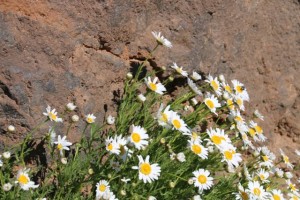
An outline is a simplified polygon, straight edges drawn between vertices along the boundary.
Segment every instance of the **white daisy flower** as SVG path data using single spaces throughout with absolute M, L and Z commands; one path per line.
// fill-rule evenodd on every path
M 115 123 L 115 117 L 114 117 L 110 115 L 109 115 L 106 120 L 107 124 L 111 125 Z
M 173 128 L 174 129 L 179 131 L 185 135 L 190 135 L 191 131 L 190 130 L 187 126 L 187 125 L 180 117 L 177 113 L 173 112 L 172 111 L 170 118 L 170 123 L 172 124 Z
M 119 155 L 120 153 L 120 145 L 117 143 L 116 138 L 118 136 L 114 136 L 116 137 L 114 138 L 109 137 L 105 140 L 106 150 L 113 154 Z
M 88 124 L 94 123 L 96 118 L 94 115 L 95 114 L 89 114 L 85 116 L 85 119 Z
M 279 168 L 275 168 L 275 175 L 280 178 L 283 178 L 284 174 L 284 171 L 283 170 Z
M 157 117 L 159 125 L 163 126 L 164 127 L 169 128 L 171 127 L 169 123 L 170 119 L 171 116 L 174 111 L 170 110 L 170 105 L 169 105 L 165 108 L 163 112 L 162 111 L 164 106 L 162 103 L 159 109 L 156 117 Z
M 66 138 L 66 137 L 65 135 L 62 139 L 60 135 L 58 135 L 58 137 L 57 141 L 54 142 L 54 144 L 57 144 L 57 148 L 60 152 L 61 155 L 63 155 L 63 150 L 70 150 L 69 147 L 70 145 L 71 147 L 72 143 L 67 141 Z
M 300 195 L 297 193 L 288 193 L 287 195 L 291 198 L 288 200 L 300 200 Z
M 191 78 L 195 81 L 197 81 L 202 79 L 201 75 L 194 71 L 193 72 Z
M 30 181 L 30 179 L 28 175 L 28 174 L 30 170 L 30 169 L 23 168 L 25 169 L 20 169 L 17 174 L 17 181 L 14 182 L 17 183 L 18 183 L 23 190 L 29 190 L 30 188 L 34 188 L 33 189 L 38 187 L 40 185 L 35 185 L 33 181 Z
M 235 93 L 240 96 L 243 100 L 248 101 L 249 101 L 249 96 L 246 89 L 243 84 L 236 80 L 232 80 L 231 82 L 232 82 Z
M 258 181 L 253 181 L 252 183 L 252 181 L 248 183 L 248 189 L 247 191 L 250 195 L 250 199 L 254 199 L 267 200 L 269 196 L 269 192 L 268 194 L 263 187 L 263 186 L 260 185 Z
M 201 200 L 203 199 L 199 196 L 201 195 L 196 195 L 194 196 L 193 196 L 192 200 Z
M 210 137 L 209 144 L 213 144 L 217 146 L 219 149 L 223 149 L 230 144 L 231 144 L 231 141 L 229 137 L 225 133 L 223 129 L 219 129 L 219 128 L 214 129 L 210 128 L 211 129 L 207 129 L 207 133 L 209 136 Z
M 226 101 L 226 104 L 230 110 L 235 110 L 235 105 L 232 98 L 228 98 Z
M 158 44 L 160 45 L 167 46 L 165 47 L 171 48 L 172 46 L 171 42 L 165 38 L 165 37 L 161 35 L 161 32 L 157 32 L 153 31 L 152 34 L 155 38 Z
M 51 120 L 49 121 L 61 122 L 63 121 L 61 117 L 60 119 L 57 115 L 56 109 L 52 109 L 51 111 L 51 107 L 48 105 L 46 109 L 46 110 L 47 111 L 42 114 L 46 116 Z
M 202 169 L 200 169 L 193 172 L 194 176 L 193 179 L 195 187 L 198 187 L 200 191 L 207 190 L 211 188 L 213 184 L 213 179 L 214 178 L 210 177 L 210 172 L 208 170 Z
M 157 93 L 162 95 L 166 90 L 166 88 L 160 83 L 155 83 L 159 80 L 158 79 L 156 76 L 153 81 L 152 81 L 150 77 L 146 78 L 145 77 L 145 82 L 148 88 L 153 91 Z
M 285 200 L 285 199 L 283 195 L 281 190 L 275 189 L 271 191 L 271 199 L 269 200 Z
M 74 103 L 71 102 L 66 105 L 67 110 L 72 111 L 74 111 L 76 109 L 76 105 L 75 107 Z
M 185 71 L 184 72 L 183 67 L 180 67 L 174 62 L 172 66 L 170 67 L 174 69 L 175 69 L 177 73 L 181 74 L 183 76 L 187 77 L 188 75 L 187 71 Z
M 238 95 L 234 95 L 233 98 L 234 101 L 238 106 L 240 110 L 245 111 L 244 100 L 239 96 Z
M 220 103 L 219 103 L 217 98 L 213 95 L 210 96 L 204 99 L 204 102 L 208 108 L 209 108 L 211 112 L 215 113 L 217 116 L 216 109 L 222 106 L 221 105 Z
M 207 78 L 208 79 L 204 81 L 207 82 L 208 82 L 213 89 L 217 95 L 217 96 L 221 96 L 222 95 L 221 86 L 220 88 L 220 83 L 217 78 L 218 77 L 213 78 L 210 74 Z
M 149 137 L 146 131 L 143 127 L 139 126 L 132 125 L 132 132 L 129 138 L 129 141 L 139 150 L 147 146 L 149 142 L 147 140 Z
M 228 84 L 225 82 L 221 82 L 221 86 L 223 87 L 225 93 L 226 92 L 228 94 L 232 94 L 232 89 L 229 84 Z
M 264 116 L 257 110 L 254 111 L 254 116 L 255 116 L 261 120 L 263 121 L 264 120 Z
M 96 198 L 101 199 L 99 198 L 103 198 L 106 195 L 110 193 L 110 188 L 109 183 L 105 180 L 100 180 L 96 185 Z
M 158 180 L 158 178 L 160 175 L 161 169 L 157 163 L 154 164 L 150 164 L 149 161 L 150 157 L 148 154 L 144 160 L 141 155 L 138 155 L 139 162 L 139 166 L 133 166 L 132 169 L 136 169 L 139 170 L 139 180 L 143 180 L 144 183 L 150 183 L 155 180 Z
M 289 186 L 287 187 L 291 192 L 295 193 L 299 191 L 299 190 L 297 187 L 296 189 L 296 185 L 292 183 L 293 182 L 289 179 L 285 181 L 287 182 L 285 183 Z
M 178 161 L 181 162 L 185 162 L 186 160 L 185 156 L 183 152 L 181 152 L 176 155 Z
M 253 121 L 250 121 L 250 127 L 255 129 L 256 134 L 257 132 L 257 136 L 259 140 L 259 141 L 263 142 L 266 141 L 267 138 L 266 137 L 263 133 L 263 131 L 262 127 L 258 125 L 258 124 Z
M 197 86 L 191 79 L 187 78 L 188 84 L 192 91 L 196 94 L 200 96 L 203 96 L 203 93 L 199 90 Z
M 268 172 L 261 168 L 256 174 L 257 174 L 257 175 L 260 179 L 262 183 L 267 183 L 271 181 L 267 180 L 269 177 L 269 172 Z
M 233 145 L 229 144 L 231 145 L 227 145 L 224 149 L 222 149 L 223 158 L 222 161 L 226 161 L 229 167 L 230 166 L 232 168 L 236 168 L 240 165 L 239 164 L 242 160 L 241 154 L 240 153 L 236 153 L 236 149 Z
M 289 161 L 289 157 L 281 150 L 283 149 L 279 149 L 284 162 L 287 166 L 288 167 L 292 169 L 293 169 L 294 165 Z
M 247 200 L 249 199 L 249 195 L 246 191 L 245 189 L 241 184 L 240 182 L 238 185 L 238 188 L 239 192 L 234 194 L 236 195 L 236 200 Z
M 201 144 L 199 140 L 188 140 L 188 146 L 194 154 L 198 155 L 199 157 L 203 159 L 207 159 L 208 157 L 208 149 L 206 148 L 202 145 Z

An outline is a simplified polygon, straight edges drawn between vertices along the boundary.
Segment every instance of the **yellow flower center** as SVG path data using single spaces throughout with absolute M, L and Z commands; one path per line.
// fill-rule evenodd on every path
M 292 191 L 296 191 L 296 188 L 294 184 L 290 184 L 289 186 L 291 190 Z
M 253 128 L 249 128 L 249 133 L 253 138 L 256 134 L 256 132 Z
M 224 155 L 227 160 L 232 160 L 234 152 L 235 151 L 226 151 L 225 150 Z
M 120 145 L 120 155 L 124 155 L 126 152 L 125 147 L 122 145 Z
M 211 81 L 211 85 L 215 91 L 218 90 L 219 86 L 217 82 L 213 80 Z
M 236 103 L 240 106 L 244 105 L 243 104 L 243 100 L 240 98 L 239 97 L 236 101 Z
M 228 99 L 227 102 L 228 107 L 232 110 L 234 109 L 234 105 L 232 99 Z
M 211 109 L 213 109 L 215 106 L 213 101 L 209 99 L 208 98 L 205 102 L 207 106 Z
M 290 163 L 289 160 L 290 159 L 286 156 L 283 156 L 283 159 L 285 163 Z
M 238 93 L 242 93 L 243 91 L 243 87 L 241 86 L 236 86 L 236 90 Z
M 60 150 L 64 147 L 63 146 L 60 142 L 58 145 L 57 143 L 57 149 Z
M 224 88 L 228 93 L 232 93 L 231 87 L 228 85 L 227 84 Z
M 154 91 L 158 90 L 157 89 L 157 85 L 153 83 L 149 83 L 150 89 Z
M 103 184 L 99 185 L 99 189 L 98 187 L 99 191 L 104 192 L 106 190 L 106 186 Z
M 281 199 L 279 195 L 275 194 L 274 193 L 273 198 L 275 200 L 280 200 Z
M 254 188 L 253 192 L 256 196 L 260 196 L 261 192 L 259 188 Z
M 141 136 L 137 133 L 132 133 L 131 138 L 132 136 L 132 140 L 136 143 L 140 142 L 141 140 Z
M 201 146 L 197 145 L 198 144 L 193 144 L 192 146 L 192 150 L 195 154 L 199 154 L 203 151 L 202 150 Z
M 173 124 L 176 129 L 177 129 L 181 128 L 181 124 L 179 120 L 176 119 L 172 121 Z
M 179 67 L 175 69 L 177 70 L 176 71 L 181 74 L 183 70 L 181 70 L 183 69 Z
M 241 194 L 242 199 L 244 200 L 248 200 L 249 198 L 247 193 L 245 192 L 240 192 Z
M 151 165 L 147 163 L 144 163 L 140 165 L 140 172 L 145 175 L 149 175 L 151 173 L 152 169 L 151 170 Z
M 198 182 L 202 183 L 200 184 L 205 184 L 207 181 L 207 177 L 203 175 L 199 175 L 198 178 Z
M 21 174 L 18 179 L 18 182 L 22 184 L 26 184 L 30 181 L 29 180 L 25 175 Z
M 87 120 L 88 123 L 93 123 L 94 120 L 90 117 L 88 117 Z
M 168 117 L 167 114 L 163 113 L 162 116 L 162 121 L 167 122 L 168 121 Z
M 57 118 L 57 117 L 54 113 L 50 112 L 49 115 L 49 117 L 50 119 L 55 121 Z
M 242 120 L 243 119 L 239 116 L 237 116 L 236 115 L 235 120 L 241 122 Z
M 265 155 L 266 156 L 262 156 L 262 157 L 265 162 L 268 161 L 269 161 L 269 157 Z
M 259 176 L 261 180 L 265 180 L 265 176 L 262 174 L 259 175 Z
M 256 131 L 256 132 L 260 133 L 264 132 L 263 131 L 261 127 L 257 125 L 257 126 L 254 127 Z
M 295 200 L 299 200 L 299 198 L 297 196 L 293 195 L 292 199 Z
M 211 141 L 212 140 L 214 144 L 218 145 L 222 143 L 223 140 L 225 140 L 225 138 L 220 136 L 214 135 L 211 137 Z
M 113 147 L 112 143 L 110 143 L 107 147 L 108 150 L 111 151 L 112 151 Z

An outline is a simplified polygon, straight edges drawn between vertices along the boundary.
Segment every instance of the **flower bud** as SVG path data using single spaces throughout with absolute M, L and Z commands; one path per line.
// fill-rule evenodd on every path
M 90 168 L 89 167 L 88 172 L 90 175 L 94 174 L 94 172 L 92 168 Z
M 146 98 L 143 94 L 139 94 L 138 96 L 138 100 L 141 102 L 143 102 L 147 99 Z
M 122 196 L 126 196 L 126 191 L 125 190 L 121 190 L 120 193 Z
M 115 123 L 115 117 L 114 117 L 110 115 L 109 115 L 106 120 L 107 122 L 107 124 L 111 125 Z
M 8 127 L 8 131 L 11 132 L 15 132 L 15 127 L 13 125 L 9 125 Z
M 165 142 L 165 138 L 161 138 L 160 141 L 161 144 L 165 144 L 166 140 Z
M 6 159 L 9 159 L 11 157 L 11 153 L 8 151 L 3 153 L 3 157 Z
M 198 101 L 194 98 L 192 98 L 191 101 L 192 105 L 194 105 L 194 106 L 198 104 Z
M 171 83 L 172 82 L 174 81 L 174 77 L 170 76 L 169 75 L 168 79 Z
M 129 79 L 129 80 L 133 78 L 133 76 L 131 72 L 128 72 L 126 75 L 127 79 Z
M 176 184 L 174 183 L 176 182 L 171 182 L 173 181 L 169 182 L 169 186 L 172 188 L 174 188 Z
M 75 107 L 74 103 L 70 102 L 72 103 L 68 103 L 66 106 L 69 111 L 72 111 L 76 109 L 76 105 Z
M 188 184 L 191 185 L 194 183 L 193 179 L 191 178 L 188 180 Z
M 12 184 L 8 183 L 5 183 L 2 187 L 3 190 L 6 191 L 10 191 L 12 187 Z
M 61 158 L 61 163 L 65 165 L 66 165 L 68 161 L 67 162 L 67 158 Z
M 79 120 L 79 116 L 77 115 L 73 115 L 71 118 L 72 122 L 78 122 Z

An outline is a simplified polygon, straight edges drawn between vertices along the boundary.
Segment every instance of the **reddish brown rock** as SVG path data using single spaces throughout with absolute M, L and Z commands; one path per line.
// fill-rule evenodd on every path
M 265 117 L 263 125 L 265 131 L 270 138 L 270 145 L 274 148 L 287 148 L 291 151 L 299 147 L 300 123 L 300 99 L 300 4 L 298 0 L 274 1 L 252 0 L 232 1 L 210 0 L 199 1 L 195 0 L 187 1 L 119 1 L 115 0 L 81 1 L 74 1 L 2 0 L 0 4 L 0 121 L 1 143 L 11 143 L 24 134 L 27 128 L 32 127 L 40 118 L 47 104 L 51 105 L 61 111 L 67 102 L 74 101 L 79 108 L 77 112 L 80 116 L 93 111 L 99 119 L 103 119 L 104 113 L 103 105 L 107 104 L 112 112 L 114 104 L 112 100 L 122 88 L 122 83 L 126 73 L 130 67 L 130 60 L 138 57 L 154 46 L 151 30 L 162 31 L 165 36 L 172 41 L 174 46 L 171 50 L 161 49 L 156 53 L 158 65 L 169 65 L 174 61 L 183 66 L 188 66 L 189 73 L 194 69 L 214 75 L 225 74 L 228 79 L 238 79 L 246 85 L 251 98 L 249 109 L 258 108 Z M 12 136 L 5 131 L 8 124 L 15 124 L 19 133 Z

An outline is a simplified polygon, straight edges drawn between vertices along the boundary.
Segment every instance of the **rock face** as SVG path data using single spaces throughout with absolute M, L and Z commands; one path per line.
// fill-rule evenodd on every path
M 270 145 L 275 148 L 281 147 L 290 151 L 299 148 L 300 118 L 300 1 L 296 0 L 281 1 L 251 0 L 232 1 L 226 0 L 200 0 L 178 1 L 168 0 L 140 1 L 98 0 L 74 1 L 2 0 L 0 5 L 0 140 L 2 144 L 12 144 L 37 122 L 41 120 L 41 115 L 47 105 L 51 105 L 59 110 L 63 110 L 66 103 L 72 100 L 79 108 L 77 112 L 81 116 L 93 112 L 101 120 L 105 114 L 104 104 L 108 106 L 110 113 L 115 107 L 114 101 L 122 90 L 122 83 L 132 61 L 154 46 L 154 41 L 151 34 L 152 30 L 160 31 L 174 44 L 172 49 L 160 49 L 156 53 L 156 64 L 168 66 L 174 61 L 183 66 L 190 72 L 194 69 L 214 75 L 224 74 L 227 79 L 237 79 L 244 83 L 251 97 L 249 109 L 258 108 L 265 117 L 263 127 L 270 139 Z M 7 134 L 6 129 L 8 124 L 14 124 L 18 131 L 14 134 Z

